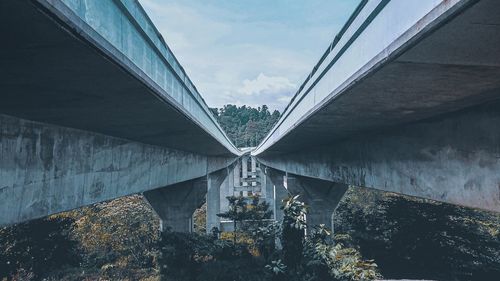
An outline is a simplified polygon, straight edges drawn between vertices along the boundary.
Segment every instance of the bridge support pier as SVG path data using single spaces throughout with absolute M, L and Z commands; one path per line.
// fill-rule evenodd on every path
M 149 191 L 143 193 L 146 199 L 160 218 L 161 222 L 160 227 L 160 231 L 164 231 L 169 228 L 173 231 L 180 232 L 192 232 L 192 216 L 195 210 L 203 204 L 207 190 L 207 177 L 200 178 L 179 183 L 165 187 Z
M 284 179 L 285 173 L 279 171 L 268 167 L 266 167 L 265 170 L 266 184 L 265 186 L 266 192 L 271 193 L 270 198 L 272 198 L 272 204 L 274 219 L 279 222 L 283 220 L 283 211 L 281 210 L 282 200 L 287 197 L 288 193 L 287 189 L 285 187 L 284 183 Z
M 315 226 L 323 224 L 333 230 L 333 214 L 340 201 L 348 188 L 348 185 L 339 183 L 289 174 L 287 174 L 285 178 L 287 190 L 293 195 L 300 194 L 300 200 L 306 203 L 310 208 L 306 218 L 308 232 Z
M 213 227 L 220 228 L 220 219 L 217 215 L 221 210 L 221 200 L 224 200 L 225 190 L 222 190 L 222 187 L 228 186 L 230 177 L 232 177 L 232 167 L 227 167 L 229 168 L 212 173 L 207 176 L 207 191 L 206 200 L 207 204 L 206 217 L 206 232 L 211 234 Z

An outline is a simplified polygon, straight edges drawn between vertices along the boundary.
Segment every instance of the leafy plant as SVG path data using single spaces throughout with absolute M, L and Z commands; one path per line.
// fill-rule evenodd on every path
M 269 205 L 267 202 L 263 201 L 257 196 L 248 197 L 238 196 L 230 196 L 226 198 L 229 202 L 228 212 L 217 214 L 217 216 L 233 221 L 233 243 L 236 244 L 237 236 L 240 231 L 245 232 L 242 234 L 253 238 L 252 236 L 258 228 L 266 224 L 266 220 L 270 219 L 272 215 L 272 211 L 269 210 Z
M 307 208 L 304 203 L 298 200 L 299 196 L 295 195 L 284 199 L 282 207 L 284 214 L 281 230 L 282 230 L 281 237 L 281 244 L 283 248 L 283 263 L 290 269 L 296 269 L 301 261 L 301 258 L 303 250 L 303 245 L 305 236 L 306 220 Z

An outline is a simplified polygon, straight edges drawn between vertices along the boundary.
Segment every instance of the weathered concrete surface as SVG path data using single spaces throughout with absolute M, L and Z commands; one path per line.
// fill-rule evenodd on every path
M 207 177 L 207 189 L 206 202 L 207 206 L 206 215 L 206 229 L 207 233 L 211 233 L 214 227 L 220 228 L 220 218 L 216 215 L 221 212 L 221 187 L 223 184 L 228 185 L 229 181 L 229 177 L 233 175 L 229 171 L 233 169 L 233 164 L 227 168 L 213 173 L 210 173 Z
M 189 80 L 184 71 L 141 9 L 138 1 L 18 0 L 0 1 L 0 34 L 2 41 L 0 48 L 0 114 L 12 115 L 20 118 L 89 131 L 149 144 L 214 156 L 225 156 L 239 153 L 223 133 L 203 100 Z M 129 14 L 128 9 L 135 9 Z
M 257 159 L 264 165 L 290 173 L 352 185 L 368 187 L 477 208 L 499 212 L 500 208 L 500 113 L 500 102 L 489 103 L 466 110 L 419 122 L 393 128 L 385 131 L 371 132 L 331 143 L 326 146 L 310 147 L 295 153 L 262 155 Z
M 211 172 L 221 169 L 231 164 L 233 158 L 215 158 L 131 141 L 79 130 L 35 122 L 4 115 L 0 115 L 0 225 L 10 224 L 32 219 L 131 194 L 149 190 L 204 176 Z
M 149 191 L 143 193 L 145 198 L 150 204 L 160 218 L 161 222 L 160 226 L 160 230 L 163 231 L 170 229 L 177 232 L 192 232 L 193 228 L 192 229 L 193 224 L 192 219 L 194 211 L 202 205 L 205 200 L 205 196 L 207 192 L 207 177 L 204 177 L 192 180 Z
M 300 195 L 299 199 L 309 207 L 306 219 L 308 229 L 308 233 L 315 226 L 323 224 L 333 230 L 333 215 L 335 210 L 343 196 L 348 189 L 348 185 L 336 183 L 329 181 L 306 177 L 295 175 L 288 173 L 285 178 L 286 183 L 286 187 L 291 194 L 296 195 Z
M 216 122 L 207 106 L 137 1 L 21 0 L 0 1 L 0 33 L 2 40 L 0 55 L 0 121 L 1 125 L 0 194 L 0 225 L 15 223 L 130 194 L 166 186 L 200 177 L 229 166 L 240 153 L 231 143 Z
M 452 112 L 495 100 L 500 96 L 500 53 L 498 49 L 500 42 L 500 1 L 494 0 L 468 1 L 389 1 L 357 37 L 352 37 L 368 15 L 363 11 L 321 65 L 290 106 L 290 112 L 285 112 L 265 142 L 261 143 L 253 154 L 276 152 L 281 153 L 299 151 L 308 147 L 329 144 L 347 137 L 368 136 L 365 132 L 385 129 Z M 371 10 L 379 1 L 368 1 L 366 9 Z M 351 45 L 346 44 L 350 38 L 354 40 Z M 322 70 L 332 66 L 323 75 Z

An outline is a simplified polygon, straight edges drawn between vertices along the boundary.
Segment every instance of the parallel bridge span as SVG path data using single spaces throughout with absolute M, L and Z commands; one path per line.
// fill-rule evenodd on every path
M 416 0 L 404 1 L 374 0 L 363 1 L 327 50 L 285 110 L 281 118 L 265 139 L 252 153 L 270 172 L 282 176 L 276 177 L 279 185 L 287 184 L 287 179 L 326 181 L 342 186 L 349 185 L 368 187 L 494 211 L 500 211 L 500 100 L 500 2 L 493 0 Z
M 0 80 L 0 225 L 15 223 L 134 193 L 145 193 L 160 189 L 173 197 L 178 196 L 176 185 L 194 186 L 206 193 L 209 176 L 213 173 L 224 171 L 242 154 L 231 142 L 218 124 L 205 102 L 171 51 L 138 2 L 134 0 L 9 0 L 0 2 L 0 33 L 2 37 Z

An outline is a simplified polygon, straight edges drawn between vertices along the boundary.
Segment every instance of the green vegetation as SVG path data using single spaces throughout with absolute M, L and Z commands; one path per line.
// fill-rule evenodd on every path
M 172 281 L 186 270 L 193 276 L 207 277 L 199 280 L 225 280 L 220 276 L 227 276 L 228 280 L 277 280 L 314 280 L 326 275 L 336 278 L 341 274 L 360 279 L 364 273 L 372 277 L 376 272 L 371 260 L 377 261 L 379 271 L 387 278 L 405 278 L 439 280 L 471 280 L 478 281 L 493 280 L 500 275 L 500 215 L 436 202 L 360 188 L 350 188 L 336 212 L 335 221 L 336 234 L 332 240 L 324 227 L 318 226 L 312 236 L 306 238 L 299 229 L 303 222 L 300 214 L 308 211 L 307 207 L 296 201 L 288 202 L 289 212 L 296 215 L 285 217 L 289 225 L 274 224 L 258 227 L 251 232 L 241 231 L 237 243 L 233 244 L 232 237 L 218 239 L 212 235 L 198 234 L 165 233 L 160 240 L 158 233 L 158 221 L 148 204 L 139 196 L 127 197 L 47 218 L 0 229 L 0 280 L 144 280 L 159 280 L 160 268 Z M 276 251 L 274 238 L 283 235 L 285 227 L 292 234 L 281 240 L 282 250 Z M 285 263 L 285 251 L 303 254 L 294 261 L 290 253 Z M 294 276 L 291 272 L 289 260 L 298 273 Z M 255 279 L 261 273 L 269 279 Z M 297 241 L 295 249 L 292 240 Z
M 55 270 L 62 268 L 79 266 L 80 260 L 77 249 L 77 242 L 70 237 L 69 231 L 74 220 L 70 218 L 58 217 L 51 217 L 46 219 L 40 219 L 25 223 L 22 223 L 14 227 L 0 228 L 0 280 L 4 277 L 12 277 L 19 280 L 34 280 L 46 275 Z
M 240 196 L 229 196 L 227 199 L 229 203 L 229 207 L 227 212 L 216 215 L 218 216 L 233 221 L 233 242 L 236 243 L 238 233 L 243 232 L 252 235 L 261 227 L 264 227 L 267 222 L 272 216 L 272 211 L 269 210 L 269 205 L 267 202 L 263 201 L 257 196 L 247 198 Z
M 358 251 L 352 248 L 346 248 L 339 244 L 334 244 L 330 231 L 323 226 L 318 226 L 311 236 L 305 236 L 305 215 L 308 209 L 296 196 L 285 199 L 283 207 L 284 219 L 280 226 L 270 224 L 247 228 L 240 228 L 240 237 L 245 237 L 249 239 L 239 239 L 232 242 L 212 236 L 166 232 L 161 235 L 161 252 L 160 263 L 162 280 L 185 281 L 203 280 L 234 281 L 272 281 L 276 280 L 343 281 L 373 280 L 379 276 L 376 266 L 372 261 L 363 261 Z M 254 198 L 249 202 L 240 197 L 230 197 L 231 208 L 223 217 L 232 218 L 238 218 L 238 225 L 247 222 L 261 222 L 266 219 L 268 212 L 266 204 L 258 204 L 258 198 Z M 281 249 L 275 246 L 274 240 L 280 236 Z
M 155 280 L 158 274 L 156 267 L 157 260 L 158 221 L 148 204 L 141 197 L 136 195 L 97 204 L 77 210 L 0 229 L 0 280 L 99 280 Z
M 496 280 L 500 274 L 500 214 L 473 209 L 439 202 L 368 189 L 350 188 L 337 209 L 335 220 L 335 232 L 349 234 L 352 238 L 350 244 L 358 246 L 361 250 L 363 257 L 376 260 L 383 275 L 398 278 L 440 280 Z
M 220 109 L 212 108 L 213 111 L 219 123 L 233 142 L 237 147 L 253 147 L 257 146 L 270 130 L 280 117 L 280 113 L 276 110 L 271 113 L 266 105 L 256 108 L 245 106 L 238 107 L 238 106 L 229 104 Z

